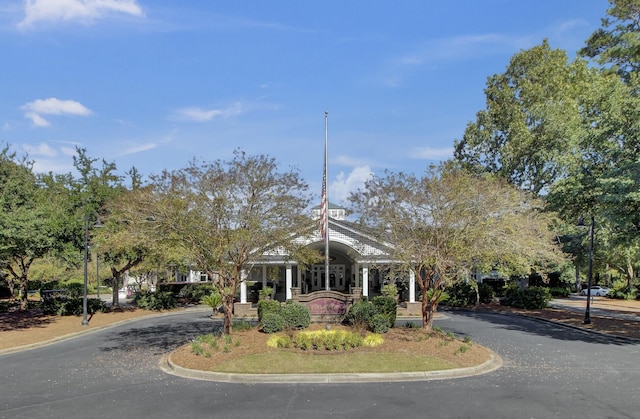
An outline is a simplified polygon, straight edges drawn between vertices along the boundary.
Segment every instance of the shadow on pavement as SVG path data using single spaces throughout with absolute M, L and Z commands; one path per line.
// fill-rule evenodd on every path
M 502 328 L 508 330 L 512 330 L 530 334 L 548 337 L 553 339 L 569 341 L 579 341 L 587 343 L 592 343 L 612 345 L 640 345 L 640 342 L 635 340 L 592 332 L 565 325 L 531 317 L 515 314 L 493 313 L 489 312 L 473 311 L 461 309 L 452 310 L 448 309 L 438 310 L 443 313 L 450 313 L 489 322 Z M 462 331 L 450 330 L 463 336 L 466 334 Z
M 208 315 L 204 315 L 196 319 L 182 319 L 172 316 L 167 316 L 165 324 L 135 327 L 122 331 L 109 334 L 107 337 L 108 346 L 104 346 L 97 348 L 103 352 L 108 352 L 117 350 L 122 351 L 132 351 L 140 349 L 144 349 L 157 355 L 165 353 L 192 341 L 197 336 L 210 333 L 220 333 L 222 326 L 221 320 L 212 320 Z

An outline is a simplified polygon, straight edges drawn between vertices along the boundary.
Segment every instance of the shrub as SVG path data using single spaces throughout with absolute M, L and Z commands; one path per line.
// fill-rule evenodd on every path
M 268 286 L 263 288 L 258 291 L 259 299 L 260 301 L 267 300 L 271 299 L 273 292 L 273 288 Z
M 375 313 L 375 308 L 369 301 L 365 300 L 359 300 L 350 307 L 345 318 L 345 322 L 357 328 L 365 330 L 367 329 L 371 319 Z
M 273 300 L 262 300 L 257 303 L 258 320 L 261 321 L 264 316 L 268 313 L 274 313 L 279 314 L 281 309 L 280 302 Z
M 494 289 L 491 285 L 483 283 L 479 283 L 478 286 L 478 290 L 480 299 L 480 303 L 484 304 L 488 304 L 492 302 L 495 294 Z
M 380 313 L 376 313 L 371 317 L 369 324 L 369 329 L 374 333 L 378 334 L 382 334 L 388 332 L 389 328 L 390 328 L 389 319 L 387 315 Z
M 476 293 L 472 286 L 468 283 L 460 282 L 446 288 L 446 293 L 448 294 L 448 298 L 445 304 L 452 307 L 465 307 L 469 305 L 474 305 L 476 301 Z
M 570 290 L 569 288 L 561 287 L 552 287 L 554 288 L 549 288 L 549 293 L 554 297 L 568 297 L 570 294 Z
M 83 283 L 75 282 L 70 282 L 63 285 L 63 289 L 67 290 L 68 295 L 72 298 L 75 298 L 83 296 L 84 290 L 84 285 Z
M 551 298 L 551 295 L 548 288 L 542 287 L 531 287 L 521 291 L 517 286 L 509 286 L 505 291 L 505 297 L 501 300 L 501 304 L 525 309 L 541 309 L 546 308 Z
M 397 314 L 397 303 L 395 299 L 391 297 L 383 296 L 377 296 L 372 299 L 372 303 L 375 308 L 375 312 L 384 316 L 388 319 L 389 329 L 395 326 Z M 374 332 L 376 331 L 371 328 Z
M 303 304 L 292 302 L 288 302 L 282 307 L 280 312 L 285 322 L 285 328 L 290 329 L 303 329 L 309 327 L 311 320 L 311 313 L 309 308 Z
M 381 294 L 386 297 L 390 297 L 395 299 L 398 295 L 398 289 L 396 284 L 394 283 L 389 283 L 387 284 L 382 286 L 381 290 Z
M 204 297 L 214 292 L 214 288 L 213 284 L 207 283 L 192 283 L 183 287 L 179 292 L 178 296 L 184 298 L 190 302 L 197 302 L 201 301 Z
M 211 307 L 214 312 L 221 306 L 222 302 L 222 297 L 217 289 L 213 289 L 210 294 L 206 295 L 201 298 L 200 303 Z
M 156 292 L 150 292 L 146 293 L 142 292 L 137 294 L 133 302 L 139 307 L 143 309 L 154 310 L 156 311 L 172 309 L 176 307 L 177 303 L 175 296 L 170 291 L 158 291 Z
M 264 313 L 260 321 L 260 325 L 263 332 L 268 333 L 275 333 L 281 331 L 285 328 L 285 321 L 283 317 L 280 313 L 268 312 Z

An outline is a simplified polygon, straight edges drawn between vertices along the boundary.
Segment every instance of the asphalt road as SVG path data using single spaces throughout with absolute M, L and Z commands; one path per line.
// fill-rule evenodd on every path
M 473 377 L 419 382 L 351 384 L 227 384 L 186 379 L 166 374 L 157 367 L 162 354 L 213 328 L 214 324 L 203 311 L 185 314 L 147 319 L 28 351 L 0 356 L 0 418 L 222 418 L 548 418 L 640 418 L 640 403 L 637 398 L 640 387 L 640 344 L 583 332 L 544 322 L 492 313 L 452 312 L 437 320 L 436 325 L 461 335 L 470 335 L 473 340 L 490 348 L 502 357 L 504 364 L 498 371 Z

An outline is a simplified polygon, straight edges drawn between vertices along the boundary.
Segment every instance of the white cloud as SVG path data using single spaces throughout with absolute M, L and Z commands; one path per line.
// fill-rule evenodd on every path
M 126 149 L 120 154 L 123 155 L 127 155 L 134 154 L 145 151 L 153 149 L 157 147 L 157 144 L 153 143 L 147 143 L 145 144 L 139 144 L 133 145 Z
M 47 99 L 39 99 L 25 104 L 20 108 L 25 110 L 25 118 L 30 119 L 35 126 L 42 127 L 46 127 L 50 125 L 50 122 L 41 115 L 64 115 L 87 116 L 92 114 L 92 111 L 87 108 L 79 102 L 71 100 L 60 100 L 56 98 L 49 98 Z
M 414 151 L 411 155 L 412 158 L 422 159 L 429 160 L 445 160 L 451 158 L 453 155 L 453 148 L 449 147 L 441 148 L 423 147 L 419 147 L 414 149 Z
M 50 123 L 45 119 L 39 115 L 33 112 L 28 112 L 26 113 L 25 114 L 25 118 L 31 119 L 32 122 L 35 126 L 40 127 L 46 127 L 50 125 Z
M 77 21 L 89 23 L 113 13 L 135 16 L 143 16 L 143 9 L 137 4 L 136 0 L 24 0 L 24 18 L 18 25 L 19 28 L 31 28 L 36 23 L 42 22 Z
M 340 172 L 335 179 L 330 185 L 329 190 L 329 200 L 336 203 L 345 202 L 351 193 L 356 191 L 364 186 L 365 181 L 369 180 L 373 175 L 373 173 L 368 165 L 356 167 L 346 176 L 344 172 Z
M 53 157 L 57 156 L 57 151 L 45 143 L 41 143 L 36 146 L 28 145 L 22 145 L 23 149 L 31 156 L 38 156 Z
M 215 109 L 204 109 L 197 107 L 193 107 L 183 108 L 176 111 L 174 118 L 180 120 L 186 121 L 205 122 L 221 117 L 224 118 L 234 116 L 241 114 L 245 111 L 241 103 L 237 102 L 227 108 Z

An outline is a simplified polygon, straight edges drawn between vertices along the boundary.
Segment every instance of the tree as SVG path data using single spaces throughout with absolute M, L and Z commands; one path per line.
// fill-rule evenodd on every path
M 461 169 L 454 164 L 449 163 L 438 167 L 432 167 L 421 177 L 403 173 L 386 172 L 384 177 L 375 177 L 365 183 L 364 189 L 350 196 L 354 212 L 359 215 L 359 222 L 373 230 L 379 239 L 391 244 L 393 258 L 401 263 L 400 269 L 413 270 L 421 292 L 423 328 L 430 329 L 444 288 L 468 278 L 472 269 L 498 269 L 507 274 L 526 275 L 533 269 L 541 269 L 563 261 L 563 256 L 558 249 L 554 235 L 549 231 L 550 217 L 541 211 L 540 203 L 530 198 L 528 194 L 508 185 L 504 180 L 488 175 L 477 175 Z
M 579 52 L 580 55 L 593 59 L 598 63 L 619 75 L 624 81 L 629 81 L 632 75 L 640 70 L 640 0 L 608 0 L 612 7 L 605 12 L 610 16 L 602 19 L 602 27 L 597 30 L 587 39 L 586 44 Z
M 505 73 L 489 77 L 485 91 L 487 108 L 477 113 L 475 122 L 469 123 L 461 140 L 455 143 L 454 157 L 469 169 L 496 173 L 508 179 L 510 183 L 538 194 L 564 174 L 564 159 L 574 148 L 576 143 L 584 134 L 581 111 L 581 93 L 598 72 L 589 69 L 584 61 L 579 60 L 569 63 L 566 52 L 559 50 L 552 50 L 546 40 L 542 44 L 517 54 L 511 60 Z
M 21 302 L 20 306 L 22 310 L 26 309 L 27 303 L 29 272 L 34 261 L 64 248 L 67 228 L 65 221 L 65 195 L 59 195 L 43 185 L 32 171 L 32 163 L 25 157 L 18 159 L 14 153 L 10 152 L 8 145 L 0 153 L 0 224 L 0 270 L 7 272 L 6 279 L 10 289 L 17 287 Z
M 152 177 L 153 193 L 148 195 L 146 207 L 152 210 L 151 216 L 162 230 L 161 237 L 184 249 L 190 260 L 198 269 L 208 274 L 222 297 L 222 305 L 224 312 L 224 333 L 232 333 L 233 304 L 237 289 L 257 258 L 265 251 L 279 247 L 289 248 L 294 257 L 304 258 L 304 250 L 290 239 L 304 232 L 314 224 L 305 213 L 310 200 L 305 194 L 307 187 L 295 171 L 280 172 L 274 159 L 263 155 L 249 156 L 240 151 L 235 151 L 233 160 L 209 162 L 191 161 L 186 168 Z

